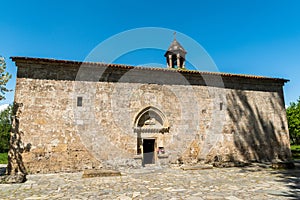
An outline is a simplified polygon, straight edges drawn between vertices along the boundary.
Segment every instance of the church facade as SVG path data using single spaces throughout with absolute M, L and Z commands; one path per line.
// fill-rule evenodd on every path
M 185 58 L 186 52 L 175 38 L 166 53 L 167 68 L 148 68 L 123 65 L 22 57 L 11 57 L 18 69 L 15 96 L 15 111 L 9 156 L 9 173 L 23 172 L 28 173 L 45 173 L 66 171 L 71 172 L 85 169 L 135 167 L 140 167 L 148 165 L 193 164 L 200 162 L 258 162 L 278 160 L 289 160 L 291 156 L 289 141 L 289 137 L 283 92 L 283 86 L 288 80 L 256 76 L 194 71 L 185 69 Z

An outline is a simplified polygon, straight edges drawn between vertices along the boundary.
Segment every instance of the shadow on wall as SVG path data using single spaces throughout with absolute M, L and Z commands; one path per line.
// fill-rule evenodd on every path
M 23 105 L 16 103 L 14 103 L 13 110 L 13 116 L 12 123 L 13 121 L 12 128 L 10 138 L 10 148 L 8 154 L 8 159 L 7 174 L 12 175 L 20 173 L 23 174 L 27 174 L 26 169 L 23 163 L 22 156 L 22 152 L 24 151 L 24 147 L 22 145 L 22 141 L 21 137 L 23 133 L 19 131 L 19 119 L 18 117 L 20 112 L 19 107 Z
M 234 146 L 244 160 L 255 162 L 270 162 L 276 160 L 291 161 L 291 154 L 286 120 L 285 118 L 284 101 L 283 103 L 282 93 L 273 93 L 270 97 L 265 98 L 257 96 L 256 99 L 250 99 L 245 92 L 237 91 L 227 95 L 228 105 L 234 105 L 227 108 L 229 116 L 234 126 L 233 131 Z M 298 200 L 300 195 L 300 162 L 295 162 L 295 169 L 282 169 L 272 170 L 271 174 L 275 174 L 278 178 L 275 181 L 283 182 L 285 186 L 289 188 L 289 192 L 284 192 L 278 191 L 273 194 L 275 198 L 281 197 Z
M 235 147 L 242 159 L 246 161 L 257 162 L 270 162 L 276 160 L 291 160 L 291 153 L 289 143 L 289 138 L 287 134 L 286 120 L 282 114 L 282 110 L 284 107 L 280 108 L 280 106 L 284 106 L 283 100 L 280 95 L 278 96 L 273 93 L 271 97 L 267 98 L 258 96 L 257 98 L 250 101 L 245 92 L 239 91 L 228 93 L 227 97 L 228 105 L 227 111 L 232 122 L 232 131 Z

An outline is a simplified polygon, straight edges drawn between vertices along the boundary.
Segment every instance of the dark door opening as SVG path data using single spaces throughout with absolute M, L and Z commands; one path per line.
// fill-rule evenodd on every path
M 154 153 L 155 153 L 154 151 L 155 139 L 143 139 L 143 164 L 154 164 L 155 162 Z

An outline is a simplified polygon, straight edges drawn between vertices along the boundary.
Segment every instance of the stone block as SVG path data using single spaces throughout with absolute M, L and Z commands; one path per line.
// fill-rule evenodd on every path
M 291 161 L 287 162 L 289 161 L 284 162 L 280 161 L 275 161 L 277 162 L 272 162 L 272 168 L 275 169 L 294 169 L 295 167 L 295 166 L 294 162 Z
M 117 176 L 121 176 L 121 172 L 113 170 L 110 170 L 100 169 L 98 170 L 84 170 L 82 177 L 83 178 L 87 178 L 100 177 Z
M 9 184 L 24 183 L 27 179 L 26 180 L 26 175 L 21 173 L 17 173 L 19 174 L 9 175 L 0 176 L 0 184 Z

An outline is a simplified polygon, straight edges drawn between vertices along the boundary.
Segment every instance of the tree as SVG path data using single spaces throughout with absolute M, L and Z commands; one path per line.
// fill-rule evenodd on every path
M 4 99 L 5 99 L 5 93 L 10 91 L 12 90 L 7 89 L 6 86 L 7 83 L 11 77 L 11 73 L 10 75 L 7 71 L 6 73 L 6 65 L 5 60 L 1 55 L 0 57 L 0 101 Z
M 0 113 L 0 153 L 8 152 L 9 148 L 9 143 L 11 127 L 11 120 L 12 110 L 12 106 L 9 106 L 8 108 Z
M 287 115 L 289 130 L 291 142 L 292 144 L 296 144 L 296 145 L 300 144 L 300 97 L 295 104 L 293 101 L 287 109 Z

